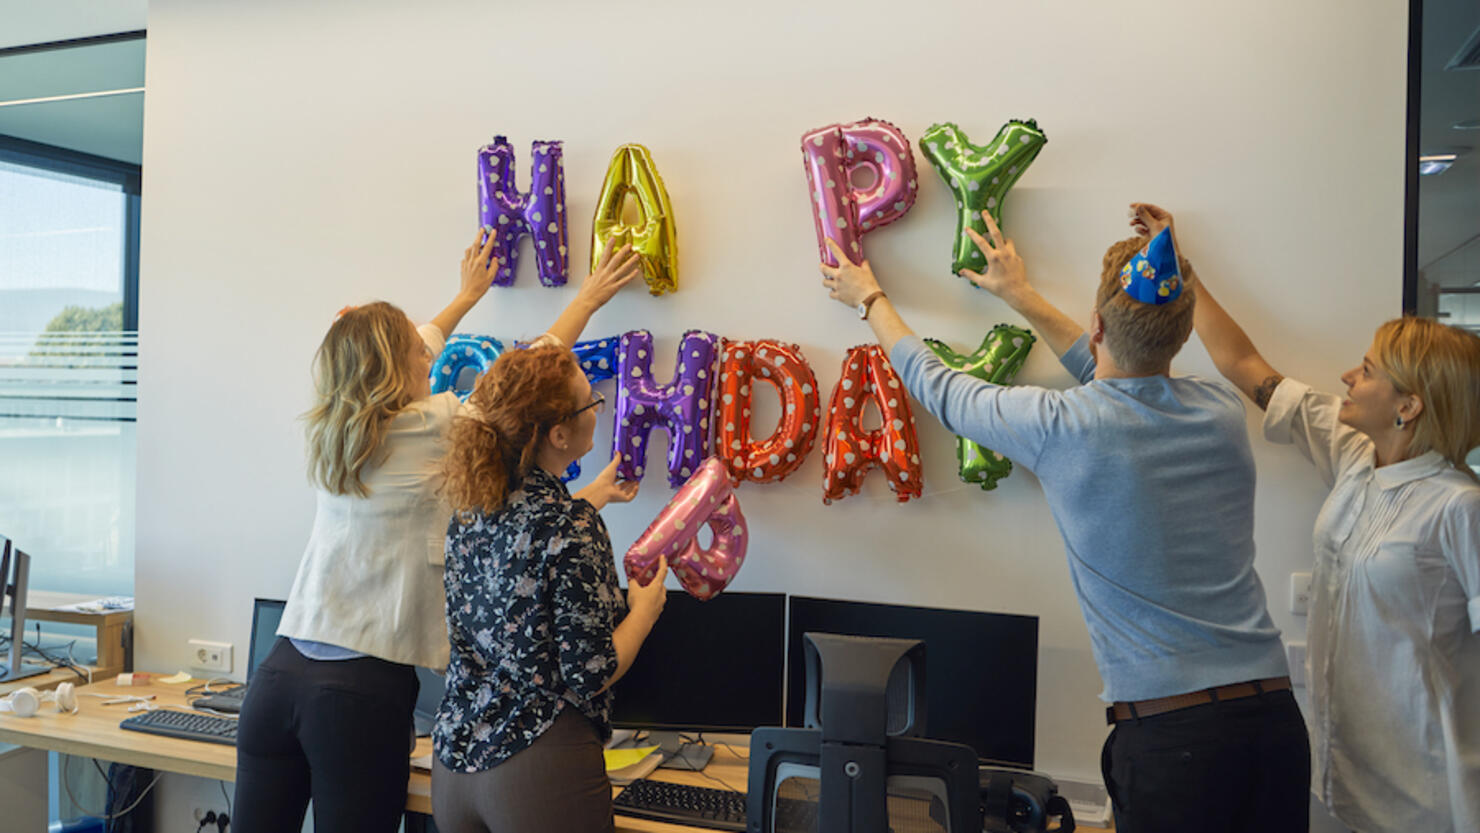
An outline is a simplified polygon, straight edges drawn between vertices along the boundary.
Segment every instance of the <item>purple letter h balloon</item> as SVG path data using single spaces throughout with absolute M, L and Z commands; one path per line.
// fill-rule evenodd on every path
M 480 221 L 484 228 L 496 231 L 497 237 L 493 252 L 501 265 L 492 283 L 497 286 L 512 286 L 516 272 L 520 238 L 527 234 L 533 237 L 539 277 L 542 284 L 552 287 L 565 285 L 567 277 L 567 242 L 563 177 L 562 144 L 558 141 L 537 141 L 532 143 L 531 188 L 527 194 L 518 192 L 513 173 L 514 150 L 504 136 L 495 136 L 493 144 L 482 147 L 478 154 Z
M 707 456 L 709 433 L 710 399 L 717 355 L 718 336 L 697 330 L 686 331 L 681 342 L 675 375 L 669 384 L 660 386 L 652 379 L 652 335 L 646 330 L 624 333 L 619 349 L 614 453 L 620 454 L 616 475 L 623 480 L 640 480 L 644 474 L 648 437 L 654 427 L 662 427 L 669 435 L 668 475 L 671 486 L 679 487 L 696 471 Z

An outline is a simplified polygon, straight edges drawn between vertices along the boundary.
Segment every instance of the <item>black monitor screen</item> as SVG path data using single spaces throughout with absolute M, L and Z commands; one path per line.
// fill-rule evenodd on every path
M 276 632 L 283 614 L 285 602 L 281 600 L 265 599 L 254 599 L 253 620 L 246 679 L 250 680 L 255 671 L 270 652 L 276 639 Z
M 669 591 L 663 611 L 629 671 L 614 686 L 614 725 L 631 728 L 728 731 L 747 731 L 758 726 L 780 726 L 782 718 L 786 598 L 783 594 L 727 592 L 703 603 L 683 592 Z
M 926 644 L 926 737 L 974 746 L 980 759 L 1031 768 L 1034 760 L 1038 617 L 795 597 L 790 597 L 788 720 L 789 726 L 803 726 L 806 683 L 802 643 L 803 633 L 817 632 L 865 636 L 922 639 Z

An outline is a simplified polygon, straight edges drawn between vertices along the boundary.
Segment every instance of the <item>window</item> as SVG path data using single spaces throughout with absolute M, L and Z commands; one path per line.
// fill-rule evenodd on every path
M 138 229 L 140 178 L 137 166 L 0 136 L 0 529 L 34 557 L 31 587 L 101 595 L 133 595 Z

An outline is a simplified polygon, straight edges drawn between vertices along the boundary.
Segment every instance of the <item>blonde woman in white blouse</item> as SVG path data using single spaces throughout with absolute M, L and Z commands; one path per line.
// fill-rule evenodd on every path
M 343 310 L 322 341 L 315 359 L 315 404 L 307 414 L 308 468 L 318 499 L 314 523 L 272 650 L 255 673 L 244 703 L 238 731 L 234 829 L 240 833 L 275 833 L 300 829 L 311 798 L 318 833 L 391 833 L 399 828 L 406 795 L 412 715 L 418 684 L 413 665 L 445 670 L 449 655 L 442 564 L 443 543 L 452 511 L 440 493 L 444 437 L 460 405 L 453 393 L 430 395 L 429 368 L 447 336 L 487 291 L 499 264 L 492 257 L 493 237 L 480 234 L 464 254 L 458 295 L 431 323 L 416 327 L 398 307 L 382 301 Z M 574 345 L 590 316 L 641 271 L 641 262 L 627 246 L 615 253 L 609 248 L 541 342 Z
M 1221 373 L 1265 411 L 1264 430 L 1269 441 L 1294 445 L 1312 462 L 1331 491 L 1316 520 L 1314 570 L 1308 632 L 1314 791 L 1338 820 L 1360 833 L 1471 833 L 1480 829 L 1480 634 L 1480 482 L 1464 461 L 1480 443 L 1480 337 L 1427 319 L 1407 317 L 1382 324 L 1360 365 L 1342 375 L 1346 397 L 1320 393 L 1273 370 L 1202 282 L 1195 327 Z M 1139 205 L 1132 226 L 1153 234 L 1172 220 L 1156 206 Z

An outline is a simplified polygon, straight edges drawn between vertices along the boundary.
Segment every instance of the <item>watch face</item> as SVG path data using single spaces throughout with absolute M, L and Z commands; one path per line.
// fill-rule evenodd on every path
M 865 302 L 861 302 L 857 305 L 856 309 L 860 317 L 861 318 L 865 317 L 867 313 L 868 308 Z

